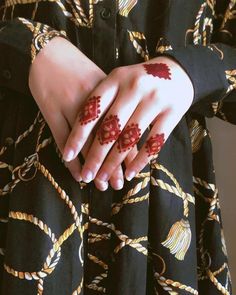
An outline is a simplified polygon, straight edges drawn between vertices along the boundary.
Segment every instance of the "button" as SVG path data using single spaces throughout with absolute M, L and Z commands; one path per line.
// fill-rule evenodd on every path
M 111 10 L 108 8 L 104 7 L 101 11 L 100 14 L 101 18 L 105 20 L 109 19 L 111 16 Z
M 11 74 L 10 70 L 6 69 L 2 71 L 2 74 L 3 78 L 7 79 L 5 80 L 10 80 L 11 78 Z

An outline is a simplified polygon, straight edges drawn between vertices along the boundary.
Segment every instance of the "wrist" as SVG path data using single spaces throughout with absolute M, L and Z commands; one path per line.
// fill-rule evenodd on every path
M 193 83 L 190 77 L 183 67 L 173 58 L 165 56 L 161 56 L 150 59 L 148 63 L 153 62 L 166 64 L 169 68 L 171 73 L 171 80 L 174 88 L 180 90 L 183 96 L 186 96 L 189 104 L 189 106 L 193 103 L 194 95 L 194 88 Z

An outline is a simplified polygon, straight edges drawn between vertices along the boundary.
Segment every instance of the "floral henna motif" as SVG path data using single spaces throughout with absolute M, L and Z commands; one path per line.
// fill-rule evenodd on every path
M 165 79 L 171 80 L 171 74 L 170 69 L 166 64 L 162 63 L 153 63 L 155 64 L 148 63 L 150 64 L 145 64 L 143 65 L 147 73 L 147 74 L 154 75 L 152 76 L 157 77 Z
M 81 111 L 79 120 L 82 126 L 92 121 L 96 120 L 101 112 L 100 107 L 100 96 L 94 96 L 90 98 L 89 99 L 84 106 L 83 110 Z
M 126 151 L 131 148 L 137 143 L 140 138 L 141 134 L 141 130 L 138 126 L 138 124 L 134 124 L 134 123 L 130 125 L 129 125 L 124 129 L 119 137 L 118 142 L 118 149 L 121 154 L 122 151 Z
M 155 136 L 151 136 L 147 141 L 146 144 L 146 150 L 148 154 L 148 156 L 154 155 L 158 154 L 164 144 L 165 139 L 164 138 L 164 133 L 160 134 L 156 134 Z
M 117 116 L 118 115 L 110 115 L 109 117 L 105 118 L 105 119 L 101 124 L 98 131 L 98 139 L 101 145 L 117 140 L 121 132 L 120 128 L 119 119 Z

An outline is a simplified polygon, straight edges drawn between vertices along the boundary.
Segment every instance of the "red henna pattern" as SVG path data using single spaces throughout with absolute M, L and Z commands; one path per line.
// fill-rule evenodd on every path
M 145 64 L 143 65 L 147 73 L 148 74 L 153 75 L 155 77 L 164 78 L 162 79 L 167 79 L 171 80 L 171 76 L 170 69 L 166 64 L 162 63 L 156 63 L 152 64 L 148 63 L 150 64 Z
M 98 138 L 101 145 L 117 140 L 121 132 L 120 128 L 119 119 L 117 116 L 118 115 L 110 115 L 109 117 L 105 118 L 106 119 L 102 122 L 98 131 Z
M 155 136 L 152 136 L 147 140 L 146 145 L 146 150 L 149 156 L 153 155 L 158 154 L 164 144 L 165 139 L 164 138 L 164 133 L 160 134 L 156 134 Z
M 79 120 L 82 126 L 92 121 L 96 120 L 101 112 L 100 107 L 100 96 L 94 96 L 90 98 L 89 99 L 84 106 L 84 107 L 81 113 L 80 114 L 80 118 Z
M 133 122 L 133 124 L 126 126 L 119 137 L 118 142 L 118 149 L 121 154 L 122 151 L 126 151 L 133 147 L 138 141 L 140 138 L 141 134 L 141 130 L 138 126 L 138 124 L 134 124 Z

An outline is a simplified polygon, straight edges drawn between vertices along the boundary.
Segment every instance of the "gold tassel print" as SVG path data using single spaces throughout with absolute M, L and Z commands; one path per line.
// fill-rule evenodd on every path
M 190 225 L 188 220 L 181 219 L 181 220 L 172 225 L 166 240 L 163 242 L 161 244 L 169 249 L 170 249 L 171 254 L 174 254 L 177 259 L 180 260 L 184 260 L 184 257 L 190 245 L 191 241 L 191 232 Z
M 129 13 L 134 7 L 137 3 L 137 0 L 119 0 L 119 14 L 125 17 L 127 17 Z
M 189 214 L 189 202 L 194 203 L 194 197 L 187 193 L 183 191 L 183 190 L 174 175 L 169 171 L 162 165 L 156 163 L 152 165 L 152 169 L 162 170 L 173 182 L 174 186 L 169 185 L 168 183 L 164 183 L 162 180 L 151 177 L 151 181 L 152 185 L 157 186 L 172 193 L 176 196 L 180 197 L 183 201 L 183 218 L 172 225 L 167 236 L 166 240 L 161 243 L 162 245 L 170 250 L 170 253 L 174 255 L 176 259 L 180 260 L 184 260 L 184 258 L 189 248 L 191 241 L 192 236 L 191 231 L 190 223 L 187 219 Z

